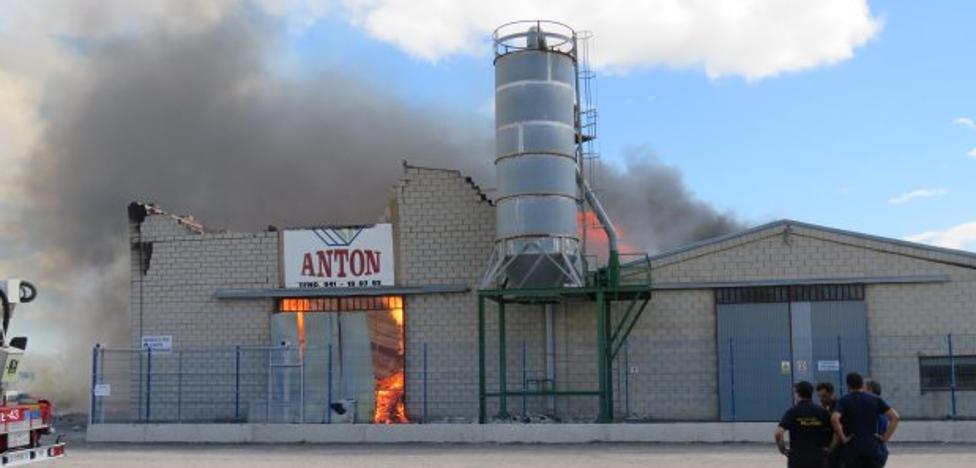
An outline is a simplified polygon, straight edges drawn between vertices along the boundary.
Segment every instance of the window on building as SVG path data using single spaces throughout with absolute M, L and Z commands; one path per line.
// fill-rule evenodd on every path
M 931 356 L 919 357 L 921 384 L 922 393 L 929 391 L 947 391 L 952 389 L 953 373 L 953 367 L 955 372 L 955 390 L 976 390 L 976 355 L 965 355 L 963 356 L 956 356 L 951 359 L 947 356 Z

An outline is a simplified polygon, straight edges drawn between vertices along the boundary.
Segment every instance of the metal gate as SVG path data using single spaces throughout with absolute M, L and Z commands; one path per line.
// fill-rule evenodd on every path
M 845 392 L 844 375 L 849 372 L 858 372 L 865 376 L 869 373 L 868 350 L 868 339 L 866 321 L 866 304 L 862 301 L 811 302 L 812 339 L 814 352 L 811 370 L 815 371 L 811 381 L 825 381 L 834 383 L 839 396 Z
M 251 419 L 257 421 L 268 420 L 272 422 L 315 423 L 342 421 L 364 423 L 370 421 L 375 403 L 375 381 L 371 361 L 371 344 L 366 311 L 350 312 L 276 313 L 271 315 L 271 329 L 272 345 L 280 349 L 269 349 L 268 400 L 262 403 L 266 413 L 252 413 Z M 351 418 L 334 417 L 332 405 L 340 403 L 352 411 Z M 251 406 L 260 411 L 262 401 Z
M 791 362 L 789 307 L 788 303 L 771 303 L 767 304 L 738 304 L 720 305 L 718 309 L 718 337 L 722 420 L 741 421 L 757 421 L 778 420 L 784 408 L 791 403 L 791 377 L 789 369 L 783 370 L 783 363 Z
M 721 419 L 725 421 L 776 421 L 793 402 L 791 383 L 802 380 L 833 383 L 840 395 L 845 391 L 843 377 L 847 372 L 868 373 L 867 330 L 863 286 L 853 285 L 806 286 L 755 288 L 730 288 L 717 291 L 719 378 Z

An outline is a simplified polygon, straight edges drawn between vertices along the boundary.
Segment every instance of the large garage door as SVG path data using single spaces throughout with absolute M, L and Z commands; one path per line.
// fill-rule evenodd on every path
M 854 371 L 866 374 L 868 370 L 866 315 L 863 287 L 858 285 L 818 285 L 806 286 L 751 288 L 728 288 L 717 290 L 718 342 L 721 420 L 730 421 L 776 421 L 792 402 L 792 383 L 800 380 L 832 382 L 839 391 L 844 392 L 843 374 Z
M 866 376 L 869 372 L 866 319 L 866 304 L 862 301 L 831 301 L 811 303 L 812 340 L 814 353 L 812 360 L 811 370 L 815 373 L 813 377 L 804 377 L 812 380 L 832 382 L 841 394 L 846 390 L 843 375 L 849 372 L 858 372 Z
M 765 304 L 740 304 L 718 305 L 718 339 L 720 361 L 721 408 L 723 420 L 754 421 L 777 420 L 791 401 L 790 393 L 791 379 L 789 372 L 783 372 L 782 363 L 790 361 L 790 337 L 789 304 L 785 303 Z

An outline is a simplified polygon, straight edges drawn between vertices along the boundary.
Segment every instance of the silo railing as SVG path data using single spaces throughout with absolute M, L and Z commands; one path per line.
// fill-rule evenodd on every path
M 492 35 L 496 57 L 523 50 L 546 50 L 576 56 L 577 49 L 576 40 L 576 32 L 569 26 L 560 22 L 545 20 L 521 20 L 507 23 L 497 28 Z

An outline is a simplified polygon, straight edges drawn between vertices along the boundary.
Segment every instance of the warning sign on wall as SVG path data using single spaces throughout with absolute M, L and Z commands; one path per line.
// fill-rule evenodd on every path
M 825 372 L 836 372 L 840 370 L 840 364 L 839 360 L 819 360 L 818 363 L 818 371 Z
M 147 349 L 155 353 L 167 353 L 172 351 L 173 345 L 173 337 L 170 335 L 161 335 L 157 336 L 142 336 L 142 348 Z

